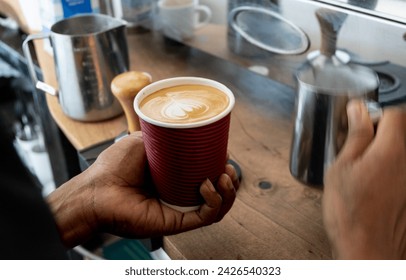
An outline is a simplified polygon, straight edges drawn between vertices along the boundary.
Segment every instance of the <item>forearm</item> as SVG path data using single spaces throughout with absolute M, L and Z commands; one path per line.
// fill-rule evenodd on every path
M 383 230 L 381 235 L 379 235 L 378 230 L 365 231 L 361 232 L 348 229 L 346 236 L 342 236 L 341 238 L 336 238 L 332 243 L 333 258 L 343 260 L 379 260 L 402 259 L 401 246 L 396 246 L 399 242 L 391 239 L 389 234 L 385 234 L 386 230 Z
M 94 182 L 86 176 L 86 172 L 79 175 L 73 178 L 58 188 L 47 197 L 47 201 L 54 216 L 60 236 L 61 240 L 66 247 L 71 248 L 87 241 L 96 229 L 95 217 L 93 213 L 92 201 L 94 188 Z

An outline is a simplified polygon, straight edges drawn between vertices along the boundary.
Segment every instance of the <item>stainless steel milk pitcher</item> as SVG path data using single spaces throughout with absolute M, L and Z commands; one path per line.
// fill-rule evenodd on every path
M 49 33 L 41 33 L 28 36 L 23 45 L 24 53 L 28 61 L 29 70 L 36 87 L 50 94 L 58 96 L 62 110 L 67 116 L 80 121 L 99 121 L 114 117 L 122 113 L 122 108 L 111 92 L 110 85 L 113 78 L 120 73 L 128 71 L 129 65 L 128 49 L 125 32 L 126 22 L 106 15 L 98 14 L 85 14 L 64 19 L 54 24 Z M 46 38 L 50 40 L 54 59 L 56 75 L 59 87 L 59 91 L 39 80 L 36 75 L 31 55 L 29 41 Z
M 298 180 L 308 185 L 322 186 L 324 177 L 325 171 L 334 160 L 342 147 L 347 136 L 348 126 L 346 107 L 350 98 L 361 98 L 372 107 L 378 99 L 379 79 L 377 74 L 369 68 L 357 65 L 345 64 L 336 55 L 336 44 L 338 32 L 346 19 L 347 14 L 322 8 L 316 11 L 316 16 L 320 23 L 322 39 L 320 51 L 318 55 L 304 63 L 297 73 L 297 86 L 296 113 L 293 132 L 290 160 L 290 172 Z
M 348 123 L 346 111 L 347 102 L 352 98 L 361 98 L 373 106 L 378 97 L 378 89 L 379 85 L 378 76 L 373 71 L 361 66 L 351 66 L 345 71 L 349 70 L 349 76 L 354 75 L 354 83 L 350 84 L 344 79 L 332 76 L 342 86 L 329 88 L 322 85 L 316 86 L 310 82 L 304 77 L 306 74 L 302 72 L 298 74 L 298 88 L 296 104 L 296 116 L 295 114 L 290 159 L 290 170 L 292 175 L 301 182 L 308 185 L 319 186 L 323 186 L 323 179 L 325 171 L 334 160 L 341 149 L 346 139 L 348 130 Z

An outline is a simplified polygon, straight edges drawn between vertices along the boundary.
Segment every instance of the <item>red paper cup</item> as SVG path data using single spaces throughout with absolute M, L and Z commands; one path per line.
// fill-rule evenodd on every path
M 213 184 L 217 183 L 219 177 L 225 170 L 230 119 L 231 112 L 234 106 L 235 100 L 232 91 L 222 84 L 212 80 L 196 77 L 177 77 L 154 82 L 141 90 L 134 99 L 134 109 L 140 119 L 140 123 L 143 134 L 148 162 L 153 181 L 162 202 L 175 209 L 183 212 L 195 210 L 204 202 L 199 191 L 202 182 L 208 178 Z M 181 85 L 201 85 L 210 86 L 223 92 L 228 98 L 228 105 L 224 111 L 209 119 L 192 123 L 169 123 L 158 121 L 147 116 L 142 112 L 139 106 L 142 100 L 151 94 L 162 89 Z

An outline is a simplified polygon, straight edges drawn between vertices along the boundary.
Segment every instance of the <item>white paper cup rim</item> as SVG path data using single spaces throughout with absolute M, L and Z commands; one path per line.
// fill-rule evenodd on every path
M 162 127 L 171 128 L 193 128 L 205 126 L 214 123 L 228 115 L 232 110 L 234 106 L 235 102 L 235 98 L 231 90 L 223 84 L 213 80 L 205 78 L 197 77 L 175 77 L 157 81 L 150 84 L 143 88 L 136 96 L 134 100 L 133 106 L 135 111 L 139 118 L 151 124 Z M 217 115 L 211 118 L 204 120 L 191 123 L 168 123 L 156 120 L 147 116 L 140 110 L 138 106 L 143 99 L 147 96 L 161 89 L 181 85 L 204 85 L 213 87 L 220 90 L 228 96 L 229 102 L 228 106 L 224 111 Z

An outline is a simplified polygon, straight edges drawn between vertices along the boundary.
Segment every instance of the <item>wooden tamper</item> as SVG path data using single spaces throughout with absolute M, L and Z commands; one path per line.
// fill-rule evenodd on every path
M 148 73 L 142 72 L 133 71 L 129 71 L 118 75 L 112 80 L 111 85 L 111 90 L 114 95 L 118 100 L 123 108 L 124 112 L 127 122 L 128 127 L 127 130 L 128 134 L 137 131 L 141 130 L 140 128 L 139 119 L 134 110 L 133 105 L 134 99 L 140 90 L 152 82 L 152 78 Z

